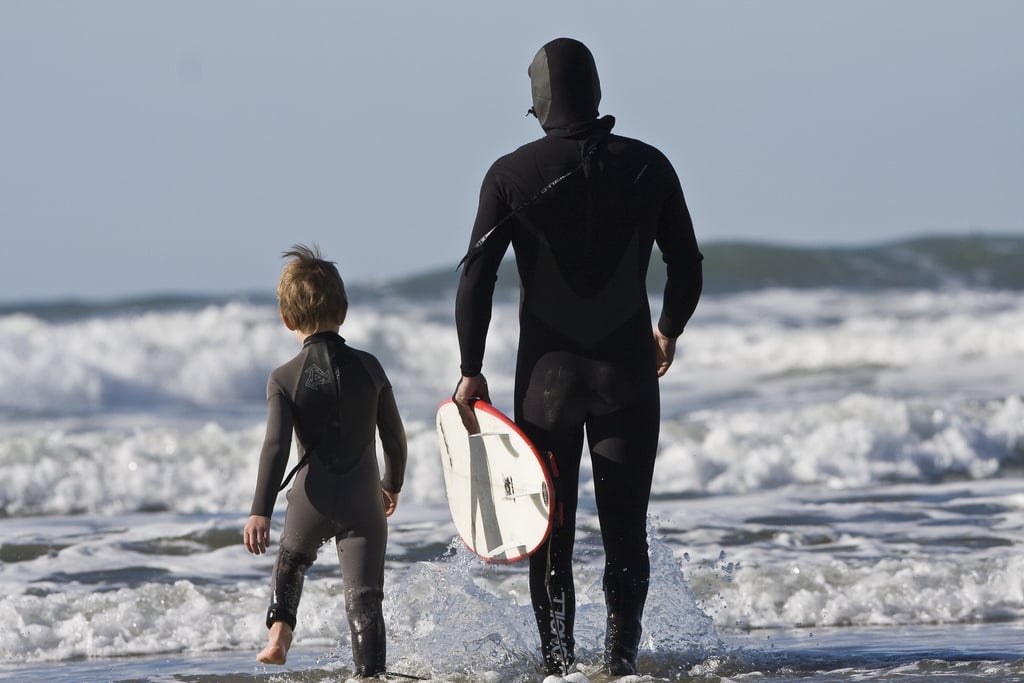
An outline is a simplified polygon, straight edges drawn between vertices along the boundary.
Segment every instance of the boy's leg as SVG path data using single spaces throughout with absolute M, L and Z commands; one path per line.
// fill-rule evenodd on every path
M 267 645 L 257 656 L 257 660 L 264 664 L 282 665 L 286 663 L 286 657 L 292 641 L 293 628 L 283 621 L 278 621 L 271 624 Z
M 315 560 L 318 549 L 325 539 L 336 533 L 336 525 L 313 509 L 298 483 L 289 493 L 287 511 L 271 582 L 272 595 L 266 621 L 269 631 L 268 645 L 258 656 L 259 661 L 266 663 L 283 664 L 290 646 L 303 586 L 305 573 Z
M 374 677 L 385 672 L 386 664 L 386 632 L 382 608 L 387 526 L 383 508 L 378 496 L 377 504 L 364 506 L 353 530 L 337 536 L 336 542 L 345 590 L 346 612 L 350 627 L 355 673 L 360 676 Z

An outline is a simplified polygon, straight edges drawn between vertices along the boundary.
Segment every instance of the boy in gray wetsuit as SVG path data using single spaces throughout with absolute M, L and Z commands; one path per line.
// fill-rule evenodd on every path
M 244 546 L 255 555 L 268 551 L 270 518 L 287 469 L 292 431 L 296 436 L 300 463 L 294 471 L 294 483 L 287 495 L 288 505 L 273 574 L 271 604 L 267 616 L 269 642 L 256 658 L 265 664 L 284 664 L 291 641 L 305 574 L 325 541 L 334 537 L 343 576 L 346 612 L 349 621 L 356 675 L 372 677 L 385 672 L 386 648 L 382 604 L 387 525 L 385 518 L 395 511 L 404 477 L 407 452 L 405 432 L 388 378 L 374 355 L 349 347 L 338 332 L 346 316 L 348 303 L 343 281 L 333 263 L 323 260 L 318 250 L 299 245 L 283 255 L 292 259 L 283 269 L 277 292 L 281 319 L 303 345 L 298 355 L 271 373 L 267 387 L 268 419 L 251 513 L 244 528 Z M 385 467 L 383 479 L 378 470 L 375 436 L 378 430 L 383 450 Z

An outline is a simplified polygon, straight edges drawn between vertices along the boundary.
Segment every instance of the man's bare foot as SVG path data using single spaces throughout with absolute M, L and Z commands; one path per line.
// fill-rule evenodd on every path
M 258 661 L 265 664 L 282 665 L 286 663 L 286 656 L 292 642 L 292 629 L 287 623 L 279 621 L 272 624 L 269 634 L 268 644 L 257 656 Z

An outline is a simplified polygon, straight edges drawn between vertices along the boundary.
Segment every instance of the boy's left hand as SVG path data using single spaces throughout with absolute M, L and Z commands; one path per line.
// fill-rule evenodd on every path
M 398 505 L 399 493 L 390 492 L 385 489 L 382 489 L 382 494 L 385 513 L 386 517 L 390 517 L 395 511 Z
M 270 527 L 270 518 L 258 515 L 251 515 L 247 521 L 243 533 L 243 541 L 246 548 L 250 553 L 257 555 L 266 553 L 269 545 Z

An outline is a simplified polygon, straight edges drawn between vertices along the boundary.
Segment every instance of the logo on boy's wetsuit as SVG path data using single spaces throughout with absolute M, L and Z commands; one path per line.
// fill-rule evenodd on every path
M 320 386 L 326 384 L 330 381 L 330 375 L 325 371 L 315 364 L 313 364 L 304 371 L 306 378 L 304 383 L 306 387 L 315 390 Z

